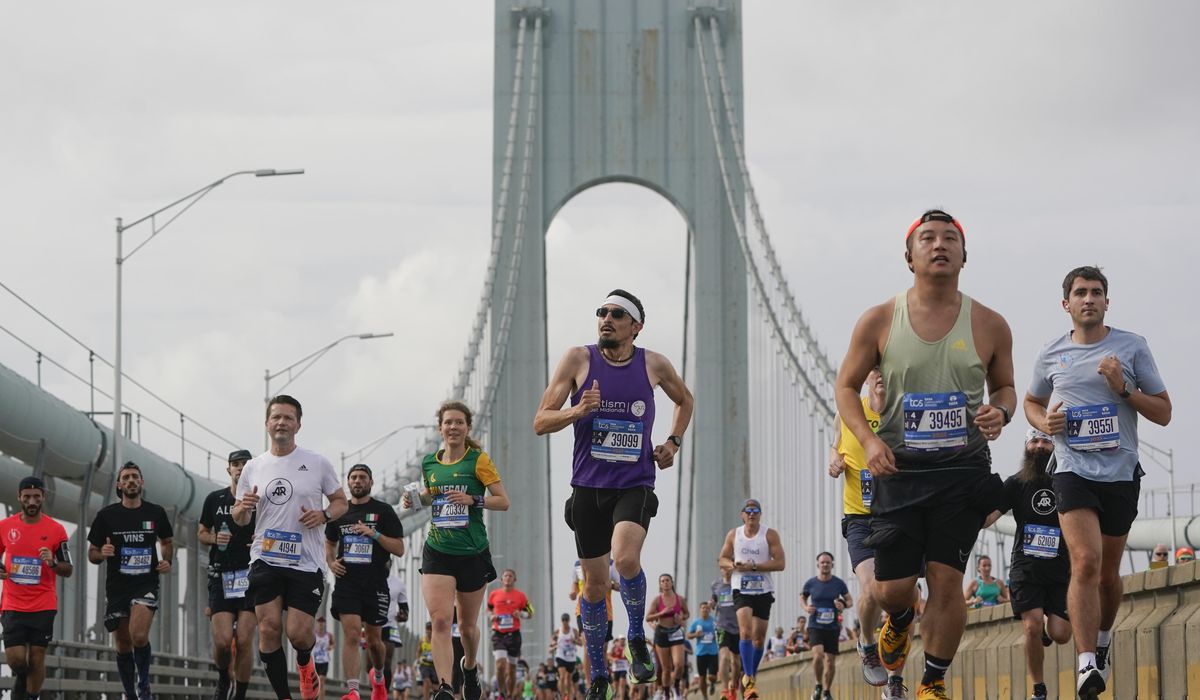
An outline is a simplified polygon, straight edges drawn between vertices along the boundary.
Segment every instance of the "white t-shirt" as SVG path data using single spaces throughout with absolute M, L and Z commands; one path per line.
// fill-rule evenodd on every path
M 786 654 L 786 640 L 782 637 L 772 637 L 767 640 L 766 659 L 783 658 Z
M 394 626 L 397 624 L 395 618 L 399 611 L 399 603 L 408 603 L 406 586 L 402 578 L 397 575 L 393 574 L 388 577 L 388 584 L 390 597 L 390 601 L 387 616 L 387 625 Z
M 325 508 L 325 497 L 334 493 L 341 487 L 334 466 L 324 457 L 310 450 L 297 446 L 290 454 L 280 457 L 265 453 L 249 461 L 245 466 L 239 480 L 237 498 L 241 498 L 256 486 L 259 497 L 254 537 L 251 548 L 251 562 L 260 560 L 271 565 L 306 571 L 321 571 L 324 561 L 324 524 L 309 529 L 300 523 L 301 507 L 319 511 Z

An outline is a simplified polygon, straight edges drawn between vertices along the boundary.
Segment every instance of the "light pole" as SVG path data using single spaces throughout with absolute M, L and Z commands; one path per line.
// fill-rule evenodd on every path
M 213 190 L 231 178 L 241 175 L 253 175 L 257 177 L 265 177 L 304 174 L 304 169 L 258 169 L 233 172 L 128 224 L 124 223 L 121 217 L 116 218 L 116 302 L 114 374 L 113 447 L 114 473 L 121 467 L 121 438 L 123 434 L 121 423 L 123 415 L 122 396 L 122 296 L 123 264 L 158 234 Z M 123 232 L 148 221 L 151 225 L 151 234 L 126 255 L 123 251 Z M 172 210 L 179 207 L 161 226 L 157 221 L 157 217 Z
M 429 429 L 437 427 L 431 424 L 410 424 L 398 427 L 356 449 L 341 453 L 341 475 L 344 480 L 346 473 L 346 461 L 349 456 L 356 455 L 355 459 L 364 459 L 368 456 L 376 449 L 392 437 L 405 430 L 412 429 Z
M 270 385 L 272 380 L 284 374 L 288 374 L 288 380 L 275 391 L 280 391 L 300 376 L 332 349 L 343 342 L 354 339 L 365 340 L 392 337 L 394 332 L 372 333 L 352 334 L 341 337 L 310 353 L 280 370 L 273 372 L 267 368 L 264 373 L 264 404 L 268 403 L 272 396 Z M 264 450 L 269 449 L 269 436 L 264 432 Z M 292 375 L 292 370 L 301 365 L 305 365 Z
M 1177 551 L 1178 546 L 1177 539 L 1176 524 L 1175 489 L 1174 470 L 1173 449 L 1162 449 L 1143 440 L 1139 440 L 1139 448 L 1146 452 L 1148 457 L 1161 468 L 1167 471 L 1169 479 L 1169 491 L 1168 502 L 1169 516 L 1171 520 L 1171 545 L 1172 551 Z M 1160 461 L 1159 456 L 1165 456 L 1167 460 L 1167 465 Z

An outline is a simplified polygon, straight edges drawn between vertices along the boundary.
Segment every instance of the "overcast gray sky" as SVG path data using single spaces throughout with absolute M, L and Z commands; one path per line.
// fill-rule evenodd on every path
M 395 338 L 341 346 L 290 388 L 307 406 L 301 441 L 333 457 L 402 424 L 425 422 L 451 383 L 479 293 L 489 238 L 492 151 L 492 3 L 361 2 L 337 7 L 316 2 L 72 4 L 9 3 L 1 29 L 0 190 L 5 226 L 0 278 L 108 357 L 113 345 L 113 217 L 133 219 L 234 169 L 304 167 L 303 178 L 237 179 L 219 189 L 128 262 L 125 291 L 126 371 L 200 420 L 252 450 L 260 447 L 262 376 L 345 333 L 395 331 Z M 962 288 L 1007 316 L 1014 332 L 1018 391 L 1023 393 L 1036 349 L 1070 325 L 1059 306 L 1061 276 L 1076 264 L 1102 264 L 1112 280 L 1110 322 L 1148 336 L 1177 409 L 1170 428 L 1144 427 L 1143 439 L 1176 450 L 1181 483 L 1193 481 L 1196 447 L 1186 441 L 1200 389 L 1186 364 L 1200 340 L 1185 281 L 1195 276 L 1200 107 L 1199 5 L 1188 2 L 831 3 L 749 1 L 744 8 L 746 141 L 752 174 L 792 289 L 835 362 L 841 359 L 853 319 L 912 280 L 901 258 L 904 227 L 924 208 L 941 205 L 965 222 L 970 257 Z M 664 199 L 631 186 L 611 185 L 586 192 L 564 208 L 549 230 L 550 357 L 593 336 L 593 319 L 574 316 L 613 286 L 610 272 L 620 260 L 625 286 L 640 293 L 656 319 L 641 341 L 676 356 L 681 342 L 684 222 Z M 85 376 L 88 356 L 0 293 L 1 323 Z M 675 473 L 661 477 L 662 506 L 650 550 L 667 557 L 673 534 Z M 33 377 L 34 355 L 0 334 L 0 362 Z M 46 367 L 44 386 L 86 409 L 86 389 Z M 1018 426 L 997 447 L 997 470 L 1007 474 L 1019 448 Z M 144 442 L 177 459 L 177 441 L 146 428 Z M 168 422 L 178 420 L 133 391 L 126 403 Z M 381 466 L 401 457 L 409 442 L 398 439 L 376 455 Z M 559 461 L 555 504 L 565 496 L 567 464 Z M 192 434 L 221 454 L 229 448 L 215 439 Z M 203 471 L 203 455 L 192 452 L 187 466 Z M 1165 475 L 1151 467 L 1148 484 L 1165 484 Z M 622 246 L 587 244 L 615 234 Z

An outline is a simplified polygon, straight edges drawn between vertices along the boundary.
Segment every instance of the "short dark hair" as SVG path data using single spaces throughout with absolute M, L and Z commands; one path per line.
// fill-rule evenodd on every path
M 292 396 L 283 394 L 272 397 L 268 402 L 266 413 L 266 418 L 269 419 L 272 406 L 279 404 L 290 405 L 296 409 L 298 420 L 302 418 L 302 408 L 300 402 Z
M 635 296 L 631 293 L 622 289 L 615 289 L 609 293 L 608 296 L 619 296 L 624 298 L 631 302 L 638 310 L 639 314 L 641 317 L 641 323 L 645 324 L 646 314 L 642 302 Z
M 134 470 L 138 472 L 139 476 L 144 477 L 139 465 L 132 461 L 128 461 L 123 464 L 116 474 L 119 479 L 120 474 L 127 470 Z
M 1074 269 L 1069 272 L 1064 279 L 1063 284 L 1063 299 L 1068 300 L 1074 282 L 1077 278 L 1092 281 L 1097 281 L 1101 283 L 1106 298 L 1108 291 L 1108 281 L 1106 277 L 1098 266 L 1082 266 Z
M 816 560 L 818 560 L 823 556 L 829 556 L 832 562 L 834 560 L 834 556 L 830 552 L 826 551 L 822 551 L 817 555 Z

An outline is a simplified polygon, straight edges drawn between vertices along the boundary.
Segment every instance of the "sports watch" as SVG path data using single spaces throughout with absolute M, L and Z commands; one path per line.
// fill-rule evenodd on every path
M 682 440 L 681 436 L 675 435 L 669 435 L 667 439 L 672 443 L 679 449 L 682 445 Z

